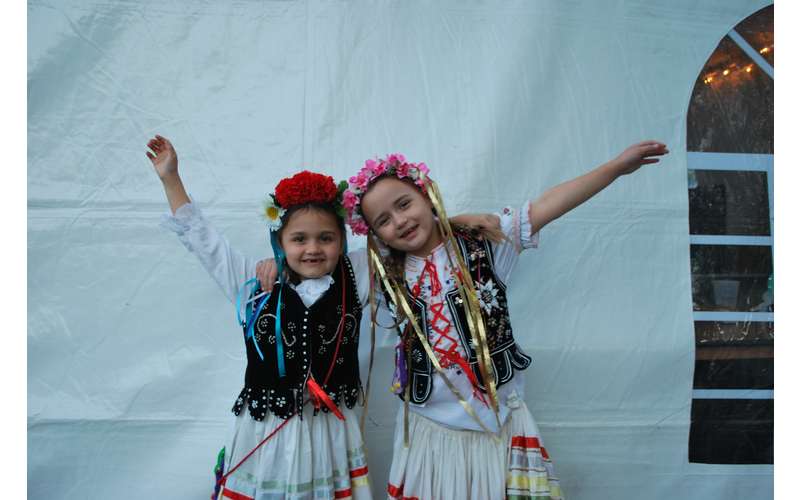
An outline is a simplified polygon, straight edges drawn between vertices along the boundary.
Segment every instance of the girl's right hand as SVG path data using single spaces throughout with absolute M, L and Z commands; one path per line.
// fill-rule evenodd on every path
M 617 175 L 625 175 L 630 174 L 639 169 L 642 165 L 658 163 L 659 161 L 658 157 L 666 155 L 669 151 L 666 145 L 658 141 L 651 140 L 640 142 L 630 146 L 621 153 L 614 161 Z
M 157 135 L 147 143 L 147 147 L 151 150 L 145 153 L 152 163 L 155 170 L 160 179 L 163 180 L 176 176 L 178 172 L 178 161 L 176 152 L 169 140 L 159 135 Z

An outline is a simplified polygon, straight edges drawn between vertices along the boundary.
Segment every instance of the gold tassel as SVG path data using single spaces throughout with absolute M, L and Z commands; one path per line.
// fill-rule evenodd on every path
M 410 365 L 408 361 L 408 357 L 406 352 L 406 360 L 407 382 L 405 389 L 405 395 L 403 407 L 404 407 L 404 447 L 407 448 L 409 447 L 409 411 L 410 389 L 411 372 Z M 407 348 L 403 344 L 403 349 Z

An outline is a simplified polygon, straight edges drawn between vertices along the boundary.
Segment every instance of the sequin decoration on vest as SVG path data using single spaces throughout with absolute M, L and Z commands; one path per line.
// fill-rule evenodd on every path
M 247 406 L 252 418 L 262 421 L 268 411 L 284 419 L 293 415 L 303 405 L 304 389 L 312 376 L 337 406 L 353 407 L 362 395 L 357 352 L 362 309 L 357 293 L 355 276 L 349 259 L 345 256 L 341 258 L 333 273 L 334 283 L 311 307 L 306 308 L 298 294 L 287 284 L 276 284 L 266 304 L 255 320 L 254 337 L 264 357 L 262 361 L 252 340 L 245 342 L 248 361 L 245 377 L 245 385 L 231 410 L 237 415 Z M 280 378 L 277 368 L 277 355 L 275 334 L 276 306 L 282 290 L 281 331 L 284 352 L 285 376 Z M 334 360 L 340 321 L 344 321 L 341 342 Z M 341 310 L 344 301 L 346 311 Z M 256 290 L 253 295 L 259 294 L 261 290 Z M 328 412 L 324 404 L 321 409 Z

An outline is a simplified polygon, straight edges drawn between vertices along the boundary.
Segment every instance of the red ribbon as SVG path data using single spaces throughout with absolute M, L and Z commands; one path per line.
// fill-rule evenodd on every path
M 336 405 L 322 388 L 318 384 L 313 377 L 309 377 L 306 385 L 315 408 L 319 410 L 323 404 L 342 421 L 346 419 Z

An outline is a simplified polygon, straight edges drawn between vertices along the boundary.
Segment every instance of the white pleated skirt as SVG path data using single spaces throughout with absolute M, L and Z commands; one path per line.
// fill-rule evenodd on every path
M 389 479 L 388 498 L 392 500 L 493 500 L 510 499 L 562 500 L 563 496 L 549 456 L 541 441 L 537 425 L 523 401 L 517 400 L 501 431 L 499 440 L 484 432 L 452 429 L 409 411 L 409 447 L 405 447 L 403 441 L 403 414 L 399 411 L 394 440 L 394 453 Z
M 313 407 L 305 405 L 302 420 L 296 415 L 225 480 L 220 498 L 238 500 L 300 500 L 343 499 L 368 500 L 372 498 L 365 452 L 357 414 L 352 409 L 340 408 L 346 420 L 341 420 L 331 413 L 320 412 L 313 416 Z M 262 421 L 253 420 L 245 408 L 236 418 L 234 429 L 226 447 L 224 469 L 226 473 L 285 420 L 270 414 Z

